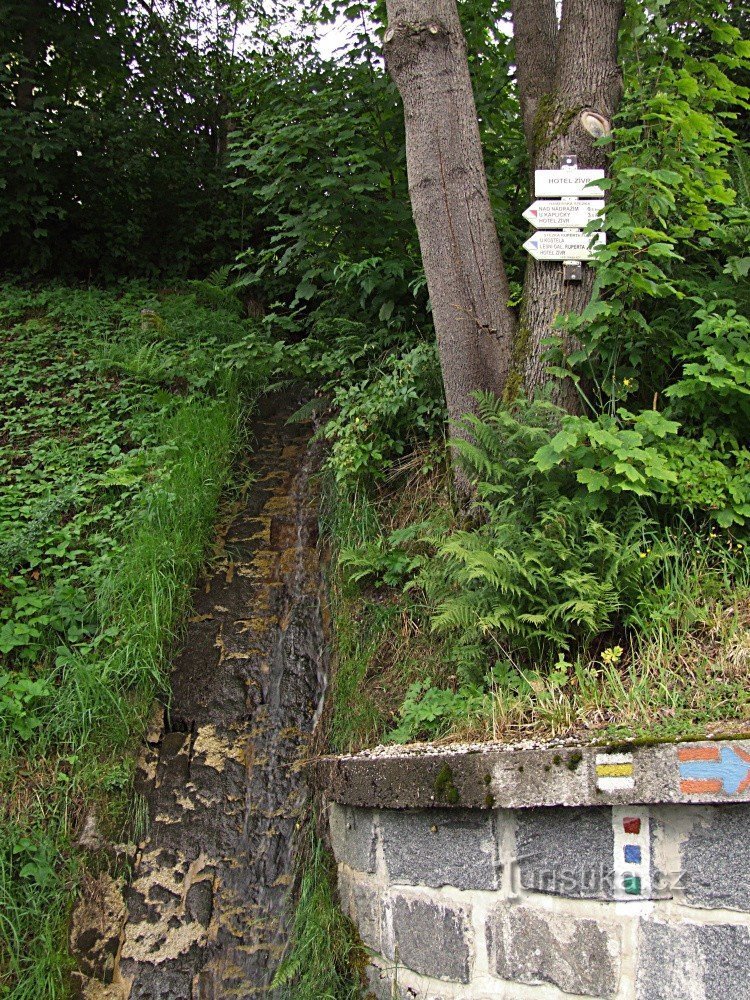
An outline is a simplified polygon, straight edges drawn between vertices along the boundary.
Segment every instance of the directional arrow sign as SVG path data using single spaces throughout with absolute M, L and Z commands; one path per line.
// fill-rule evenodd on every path
M 604 201 L 600 199 L 588 199 L 579 201 L 536 200 L 523 212 L 523 216 L 537 229 L 583 228 L 591 221 L 596 218 L 598 214 L 604 207 Z
M 597 246 L 606 242 L 606 234 L 598 233 L 591 235 L 578 232 L 567 232 L 539 231 L 522 245 L 535 259 L 545 261 L 589 260 Z
M 590 182 L 604 179 L 604 171 L 600 169 L 561 169 L 557 170 L 535 170 L 535 197 L 566 197 L 571 196 L 589 198 L 603 198 L 603 189 Z

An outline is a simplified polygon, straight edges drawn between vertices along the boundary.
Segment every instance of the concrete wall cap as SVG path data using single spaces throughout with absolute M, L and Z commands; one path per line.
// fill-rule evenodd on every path
M 312 763 L 317 784 L 334 803 L 374 808 L 532 808 L 542 806 L 576 806 L 626 804 L 750 802 L 750 740 L 735 739 L 648 745 L 583 745 L 562 741 L 544 744 L 531 741 L 512 745 L 492 743 L 445 746 L 425 745 L 379 748 L 354 755 L 321 758 Z

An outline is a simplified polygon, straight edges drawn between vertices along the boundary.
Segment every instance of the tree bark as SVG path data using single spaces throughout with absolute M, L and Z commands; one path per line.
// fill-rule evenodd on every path
M 535 39 L 549 19 L 547 0 L 515 0 L 514 9 L 519 88 L 528 143 L 529 128 L 532 136 L 529 153 L 533 169 L 557 169 L 564 154 L 576 154 L 580 168 L 603 168 L 606 164 L 605 152 L 581 125 L 581 111 L 593 111 L 610 121 L 619 106 L 622 90 L 621 74 L 617 62 L 617 38 L 624 7 L 623 0 L 564 0 L 557 40 L 552 89 L 541 95 L 537 86 L 529 95 L 528 72 L 519 68 L 535 65 L 538 60 Z M 584 266 L 582 282 L 564 283 L 562 264 L 528 260 L 525 278 L 521 318 L 514 346 L 514 376 L 510 380 L 506 396 L 522 388 L 529 396 L 548 383 L 551 400 L 573 413 L 580 411 L 580 396 L 572 380 L 546 374 L 545 341 L 556 336 L 566 356 L 580 345 L 572 336 L 553 329 L 556 318 L 562 313 L 580 313 L 592 297 L 593 272 Z M 534 118 L 527 127 L 526 110 L 534 107 Z
M 456 434 L 458 418 L 477 409 L 471 394 L 480 389 L 501 395 L 510 369 L 515 319 L 508 305 L 509 291 L 488 192 L 474 98 L 469 73 L 465 41 L 454 0 L 387 0 L 388 25 L 384 43 L 387 67 L 400 92 L 404 107 L 409 191 L 431 301 L 451 429 Z
M 512 11 L 516 57 L 516 76 L 529 161 L 533 166 L 536 145 L 535 136 L 537 117 L 540 105 L 550 94 L 554 86 L 557 39 L 557 25 L 555 0 L 513 0 Z

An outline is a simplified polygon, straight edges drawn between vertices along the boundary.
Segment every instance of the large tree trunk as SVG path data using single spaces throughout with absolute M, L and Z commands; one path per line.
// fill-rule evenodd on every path
M 529 151 L 533 169 L 556 169 L 564 155 L 576 154 L 580 168 L 604 168 L 605 150 L 594 145 L 595 139 L 581 124 L 581 111 L 590 111 L 610 120 L 617 109 L 623 89 L 617 60 L 617 36 L 623 12 L 623 0 L 563 0 L 562 17 L 556 40 L 552 88 L 546 94 L 540 93 L 537 75 L 530 84 L 529 66 L 539 65 L 539 44 L 548 44 L 550 0 L 515 0 L 513 9 L 519 90 Z M 580 397 L 572 380 L 547 375 L 544 340 L 557 336 L 566 355 L 579 346 L 573 337 L 552 329 L 559 313 L 580 313 L 590 300 L 594 277 L 590 268 L 583 267 L 583 281 L 564 283 L 562 263 L 538 262 L 529 257 L 526 270 L 521 317 L 514 349 L 515 376 L 508 389 L 522 387 L 529 396 L 548 382 L 552 400 L 574 413 L 580 409 Z
M 509 292 L 488 192 L 475 105 L 468 68 L 465 42 L 454 0 L 387 0 L 388 26 L 385 36 L 386 65 L 400 92 L 405 112 L 407 168 L 411 202 L 431 301 L 451 429 L 456 434 L 456 420 L 477 408 L 471 394 L 479 389 L 501 394 L 510 368 L 515 319 L 508 305 Z
M 517 60 L 516 73 L 526 144 L 532 171 L 536 147 L 537 116 L 542 102 L 546 100 L 554 87 L 557 39 L 556 0 L 513 0 L 512 9 L 515 48 Z

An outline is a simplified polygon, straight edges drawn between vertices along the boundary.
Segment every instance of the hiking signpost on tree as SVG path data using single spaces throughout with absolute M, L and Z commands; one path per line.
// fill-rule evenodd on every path
M 578 228 L 582 228 L 595 219 L 604 207 L 604 201 L 600 199 L 584 199 L 564 197 L 558 200 L 536 200 L 522 213 L 524 218 L 528 221 L 537 229 L 548 230 Z
M 605 242 L 605 233 L 599 233 L 590 235 L 578 230 L 565 230 L 561 231 L 539 231 L 522 245 L 535 259 L 547 261 L 583 261 L 591 258 L 596 246 Z
M 522 245 L 538 261 L 559 261 L 563 263 L 565 281 L 582 281 L 582 261 L 590 259 L 596 247 L 607 242 L 605 233 L 586 234 L 581 230 L 604 209 L 603 190 L 595 183 L 605 177 L 603 169 L 578 169 L 576 156 L 568 155 L 562 158 L 560 170 L 545 169 L 535 170 L 535 195 L 544 199 L 535 201 L 522 214 L 538 231 Z M 556 196 L 561 200 L 546 200 Z

